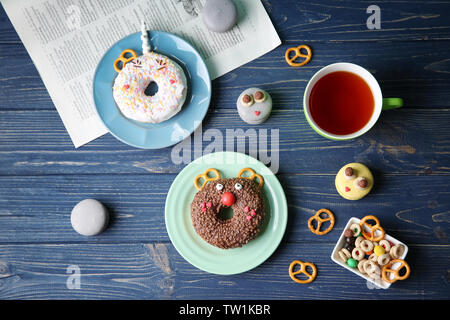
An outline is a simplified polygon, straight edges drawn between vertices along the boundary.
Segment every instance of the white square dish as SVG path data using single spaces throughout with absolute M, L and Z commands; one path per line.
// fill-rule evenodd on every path
M 339 258 L 338 251 L 343 248 L 346 240 L 344 234 L 345 230 L 349 229 L 352 224 L 355 223 L 360 224 L 360 219 L 355 217 L 351 217 L 340 236 L 335 246 L 331 255 L 331 259 L 336 263 L 341 266 L 347 269 L 365 279 L 375 285 L 379 287 L 384 289 L 388 289 L 391 284 L 381 279 L 377 280 L 373 279 L 366 275 L 361 273 L 357 268 L 351 268 Z M 399 259 L 404 260 L 408 252 L 408 246 L 396 239 L 386 234 L 384 238 L 395 245 L 398 244 L 402 244 L 405 248 L 404 252 Z

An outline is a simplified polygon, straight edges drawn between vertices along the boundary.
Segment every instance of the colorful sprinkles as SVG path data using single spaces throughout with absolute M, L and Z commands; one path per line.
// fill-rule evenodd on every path
M 154 52 L 150 52 L 133 60 L 126 64 L 116 78 L 113 88 L 113 96 L 120 110 L 125 117 L 141 122 L 152 123 L 158 123 L 169 119 L 180 111 L 186 99 L 187 87 L 187 82 L 186 77 L 181 67 L 174 61 L 163 55 Z M 157 92 L 153 95 L 146 95 L 145 91 L 151 82 L 157 83 Z

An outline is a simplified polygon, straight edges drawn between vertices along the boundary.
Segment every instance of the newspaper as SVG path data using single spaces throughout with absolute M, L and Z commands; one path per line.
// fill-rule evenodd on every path
M 280 40 L 260 0 L 235 0 L 239 13 L 239 22 L 233 29 L 225 33 L 216 33 L 208 31 L 202 22 L 201 11 L 207 0 L 98 0 L 94 1 L 78 0 L 1 0 L 2 5 L 30 55 L 76 148 L 85 144 L 106 133 L 107 130 L 95 112 L 92 91 L 93 76 L 97 65 L 104 54 L 115 42 L 132 33 L 140 31 L 141 21 L 145 21 L 150 30 L 159 30 L 175 33 L 190 42 L 199 52 L 207 64 L 212 80 L 270 51 L 281 44 Z

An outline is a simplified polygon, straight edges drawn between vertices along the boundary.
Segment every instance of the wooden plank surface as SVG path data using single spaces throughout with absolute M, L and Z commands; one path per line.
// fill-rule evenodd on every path
M 382 29 L 366 30 L 368 1 L 324 1 L 262 0 L 283 42 L 279 48 L 214 81 L 211 107 L 203 123 L 201 133 L 227 135 L 227 130 L 242 129 L 246 134 L 252 129 L 269 134 L 268 148 L 259 148 L 263 153 L 269 149 L 279 154 L 277 175 L 284 188 L 289 204 L 289 221 L 283 241 L 275 252 L 265 263 L 246 273 L 230 276 L 211 275 L 195 268 L 183 259 L 172 245 L 165 229 L 164 206 L 167 192 L 173 180 L 186 164 L 173 162 L 173 148 L 154 150 L 134 149 L 118 141 L 108 134 L 78 149 L 74 148 L 36 69 L 2 8 L 0 12 L 0 170 L 0 299 L 449 299 L 450 213 L 450 1 L 378 1 L 382 14 Z M 301 103 L 304 89 L 311 76 L 323 66 L 338 61 L 354 62 L 368 68 L 379 80 L 384 96 L 404 97 L 405 107 L 384 113 L 375 127 L 363 137 L 347 142 L 329 141 L 315 134 L 304 118 Z M 333 263 L 329 257 L 335 242 L 349 217 L 370 214 L 379 216 L 388 233 L 409 245 L 408 261 L 413 269 L 411 278 L 386 290 L 375 290 L 362 279 Z M 334 190 L 334 175 L 341 166 L 352 161 L 364 162 L 374 171 L 376 186 L 369 196 L 357 203 L 343 200 Z M 92 238 L 81 237 L 70 227 L 70 211 L 75 204 L 85 198 L 95 198 L 103 202 L 112 213 L 111 225 L 102 235 Z M 266 123 L 256 127 L 243 124 L 235 110 L 235 100 L 243 89 L 257 85 L 270 92 L 275 102 L 273 113 Z M 337 219 L 335 230 L 323 237 L 313 235 L 306 227 L 306 220 L 322 206 L 334 210 Z M 310 285 L 298 285 L 288 278 L 287 267 L 294 258 L 316 263 L 320 274 Z M 305 42 L 313 48 L 313 59 L 307 66 L 297 69 L 287 66 L 283 58 L 286 49 Z M 67 287 L 68 267 L 74 265 L 81 269 L 81 288 L 72 290 Z M 201 143 L 203 153 L 212 141 L 204 139 Z M 245 147 L 243 151 L 249 153 L 249 141 L 241 137 Z M 273 145 L 269 138 L 279 136 L 279 145 Z M 191 145 L 192 160 L 198 155 Z
M 407 257 L 414 270 L 408 282 L 396 283 L 394 288 L 387 290 L 374 288 L 363 279 L 334 263 L 329 258 L 333 246 L 329 244 L 303 243 L 283 243 L 274 254 L 262 265 L 246 273 L 230 276 L 211 275 L 197 269 L 182 259 L 170 243 L 147 242 L 130 244 L 52 244 L 0 245 L 0 299 L 57 299 L 63 297 L 70 299 L 206 299 L 281 299 L 441 299 L 448 294 L 447 271 L 449 260 L 448 255 L 436 260 L 443 252 L 442 245 L 414 245 L 409 247 L 413 253 Z M 315 262 L 319 275 L 313 283 L 305 285 L 295 283 L 290 280 L 287 270 L 291 260 L 300 259 Z M 80 288 L 67 287 L 67 281 L 72 274 L 70 266 L 79 266 L 80 278 Z M 433 259 L 433 264 L 422 263 Z
M 362 65 L 372 72 L 379 82 L 385 97 L 404 97 L 406 108 L 448 108 L 450 99 L 450 41 L 411 41 L 401 42 L 401 50 L 395 41 L 372 42 L 364 43 L 363 48 L 360 42 L 340 43 L 312 42 L 303 39 L 290 43 L 285 41 L 282 45 L 266 55 L 243 66 L 213 81 L 212 110 L 225 108 L 236 109 L 236 100 L 243 88 L 254 86 L 265 88 L 273 95 L 276 110 L 301 110 L 303 93 L 308 81 L 314 73 L 326 65 L 339 61 L 351 62 Z M 52 102 L 31 60 L 22 44 L 2 44 L 0 48 L 0 58 L 6 62 L 0 70 L 0 94 L 4 97 L 1 103 L 3 108 L 16 110 L 41 109 L 55 110 Z M 313 57 L 310 63 L 301 68 L 293 68 L 287 65 L 284 59 L 284 52 L 290 47 L 304 43 L 309 44 L 313 51 Z
M 157 174 L 136 175 L 89 175 L 61 175 L 0 177 L 0 202 L 1 206 L 0 243 L 26 243 L 32 240 L 40 243 L 91 242 L 169 241 L 164 222 L 164 207 L 166 196 L 175 175 Z M 337 193 L 334 186 L 334 175 L 318 174 L 279 174 L 278 178 L 284 187 L 289 207 L 289 222 L 285 239 L 294 242 L 302 242 L 306 239 L 316 242 L 336 242 L 349 218 L 353 216 L 361 217 L 369 213 L 382 217 L 386 231 L 406 243 L 417 244 L 448 244 L 448 220 L 450 212 L 448 181 L 448 176 L 435 175 L 421 176 L 389 174 L 384 176 L 376 172 L 377 184 L 373 192 L 363 200 L 356 203 L 341 198 Z M 112 221 L 108 229 L 96 238 L 87 238 L 75 233 L 70 224 L 70 211 L 75 204 L 85 198 L 94 198 L 103 202 L 112 212 Z M 315 237 L 306 226 L 307 219 L 322 207 L 331 209 L 337 216 L 336 229 L 331 236 L 324 237 Z M 190 214 L 188 210 L 179 214 Z
M 2 159 L 1 174 L 74 174 L 123 173 L 177 173 L 187 164 L 174 162 L 185 154 L 192 159 L 197 157 L 197 149 L 201 154 L 207 151 L 212 143 L 219 145 L 214 139 L 208 139 L 200 134 L 212 134 L 222 139 L 218 151 L 227 150 L 227 136 L 233 143 L 234 147 L 233 151 L 237 149 L 238 143 L 243 145 L 248 153 L 250 147 L 249 136 L 253 131 L 258 137 L 258 151 L 269 156 L 269 160 L 278 161 L 280 173 L 334 174 L 351 158 L 365 163 L 375 170 L 384 173 L 407 173 L 415 175 L 442 174 L 450 174 L 450 133 L 448 129 L 448 120 L 450 116 L 450 109 L 416 109 L 410 110 L 406 109 L 384 112 L 380 121 L 368 134 L 352 141 L 338 143 L 323 138 L 315 133 L 309 126 L 301 110 L 274 110 L 269 120 L 262 125 L 256 127 L 246 124 L 240 119 L 235 110 L 227 109 L 211 110 L 207 116 L 196 138 L 190 137 L 190 147 L 182 151 L 172 148 L 166 148 L 159 150 L 141 150 L 132 148 L 118 141 L 108 134 L 79 149 L 74 149 L 56 111 L 0 111 L 0 152 Z M 269 149 L 278 150 L 278 156 L 271 157 L 264 147 L 266 141 Z M 239 128 L 246 135 L 239 138 L 233 137 Z M 201 148 L 194 148 L 194 141 L 201 141 Z M 50 122 L 53 126 L 42 126 Z M 267 133 L 267 138 L 260 134 Z

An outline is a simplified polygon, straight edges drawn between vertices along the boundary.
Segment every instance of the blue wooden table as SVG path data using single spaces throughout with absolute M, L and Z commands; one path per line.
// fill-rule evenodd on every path
M 275 253 L 264 263 L 251 271 L 231 276 L 211 275 L 192 266 L 182 258 L 170 242 L 164 223 L 164 203 L 171 183 L 185 165 L 172 163 L 170 147 L 160 150 L 140 150 L 125 145 L 108 134 L 78 149 L 74 148 L 38 73 L 4 11 L 0 12 L 0 299 L 450 299 L 450 186 L 450 2 L 404 1 L 325 1 L 263 0 L 264 4 L 283 42 L 282 46 L 260 58 L 214 81 L 212 103 L 203 124 L 203 130 L 216 129 L 225 134 L 227 128 L 255 129 L 279 130 L 279 169 L 277 175 L 284 188 L 289 206 L 289 219 L 285 236 Z M 381 119 L 369 133 L 353 141 L 337 142 L 324 139 L 310 128 L 303 114 L 301 102 L 306 83 L 315 72 L 326 65 L 340 60 L 363 65 L 376 76 L 385 96 L 404 97 L 404 108 L 383 113 Z M 388 233 L 409 245 L 408 261 L 412 269 L 411 277 L 406 281 L 396 283 L 388 290 L 369 288 L 365 281 L 331 261 L 330 254 L 349 217 L 370 214 L 379 216 Z M 365 163 L 374 173 L 376 186 L 365 199 L 353 202 L 342 199 L 334 189 L 334 177 L 340 166 L 353 161 Z M 103 202 L 113 215 L 107 232 L 95 237 L 83 237 L 72 230 L 69 213 L 76 203 L 84 198 L 94 198 Z M 272 94 L 275 104 L 270 120 L 257 127 L 251 127 L 240 120 L 235 109 L 235 100 L 242 90 L 252 86 L 262 87 Z M 330 208 L 338 218 L 334 230 L 325 236 L 315 236 L 307 229 L 306 221 L 317 209 Z M 291 261 L 297 259 L 314 262 L 318 269 L 317 279 L 309 285 L 299 285 L 290 280 L 287 270 Z M 313 61 L 301 68 L 290 68 L 284 61 L 285 49 L 307 43 L 313 50 Z M 368 30 L 366 7 L 376 3 L 381 9 L 381 29 Z M 77 267 L 81 274 L 79 288 L 68 285 L 68 278 Z

